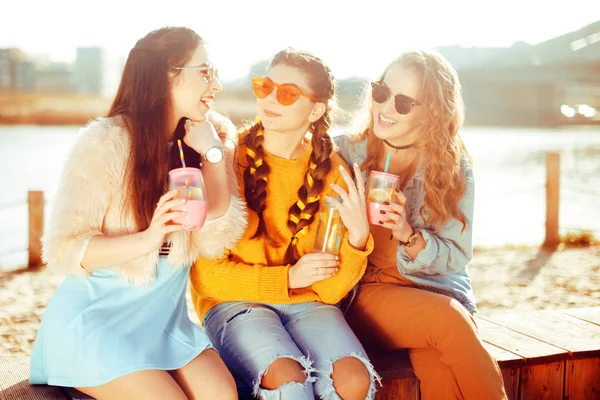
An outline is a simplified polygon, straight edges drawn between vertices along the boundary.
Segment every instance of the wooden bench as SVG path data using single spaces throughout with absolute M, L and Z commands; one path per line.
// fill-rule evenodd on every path
M 555 399 L 584 400 L 600 399 L 600 307 L 552 311 L 497 312 L 482 314 L 477 320 L 480 334 L 488 350 L 498 361 L 501 368 L 508 397 L 512 400 L 551 400 Z M 0 400 L 27 399 L 66 399 L 84 400 L 88 398 L 75 391 L 46 386 L 32 386 L 28 384 L 29 359 L 25 357 L 0 358 Z M 391 352 L 371 352 L 370 357 L 376 369 L 382 377 L 384 386 L 378 390 L 376 399 L 381 400 L 397 399 L 414 400 L 420 399 L 419 382 L 413 371 L 406 351 Z
M 89 398 L 75 390 L 68 388 L 61 388 L 44 385 L 29 385 L 29 357 L 9 357 L 7 358 L 0 358 L 0 400 L 14 400 L 18 399 L 29 400 L 63 400 L 67 399 L 80 400 L 88 400 Z
M 584 400 L 600 399 L 600 307 L 592 308 L 557 310 L 484 313 L 477 318 L 479 333 L 490 353 L 498 360 L 503 376 L 506 391 L 509 399 L 536 400 L 551 400 L 555 399 Z M 420 395 L 418 378 L 415 378 L 406 350 L 392 353 L 374 352 L 370 354 L 373 364 L 383 379 L 383 387 L 378 390 L 376 399 L 380 400 L 397 399 L 418 400 Z

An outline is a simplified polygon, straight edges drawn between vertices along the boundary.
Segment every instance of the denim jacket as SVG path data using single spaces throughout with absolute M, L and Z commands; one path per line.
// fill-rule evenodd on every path
M 448 296 L 458 300 L 471 314 L 477 311 L 474 295 L 471 286 L 467 265 L 472 258 L 472 231 L 474 200 L 474 181 L 472 167 L 464 154 L 461 158 L 461 164 L 466 180 L 466 191 L 458 205 L 459 209 L 466 218 L 466 228 L 462 232 L 463 224 L 452 217 L 437 230 L 435 226 L 426 224 L 420 213 L 425 197 L 424 184 L 426 160 L 420 160 L 415 173 L 406 184 L 403 192 L 406 198 L 406 209 L 409 224 L 421 233 L 426 245 L 413 261 L 402 245 L 398 245 L 396 252 L 396 263 L 401 274 L 415 283 L 419 288 Z M 361 166 L 367 156 L 367 140 L 351 144 L 352 139 L 345 134 L 333 138 L 338 151 L 349 165 L 356 163 Z M 363 171 L 365 179 L 370 171 Z

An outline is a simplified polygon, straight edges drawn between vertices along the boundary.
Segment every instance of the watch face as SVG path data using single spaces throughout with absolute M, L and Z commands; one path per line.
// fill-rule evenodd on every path
M 417 243 L 419 239 L 418 234 L 415 233 L 410 237 L 408 241 L 410 246 L 412 247 L 413 246 Z
M 207 161 L 211 163 L 217 163 L 221 161 L 223 157 L 223 152 L 219 149 L 215 147 L 213 147 L 207 151 L 206 156 Z

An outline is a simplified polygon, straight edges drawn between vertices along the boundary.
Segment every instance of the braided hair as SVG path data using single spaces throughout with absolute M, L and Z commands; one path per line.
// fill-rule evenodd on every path
M 335 91 L 334 78 L 330 70 L 321 59 L 308 52 L 295 50 L 288 48 L 277 53 L 271 62 L 269 68 L 279 64 L 283 64 L 297 68 L 308 76 L 313 95 L 323 102 L 327 107 L 325 113 L 316 121 L 310 125 L 312 151 L 303 184 L 298 190 L 298 200 L 289 209 L 287 225 L 292 234 L 285 253 L 285 264 L 295 264 L 300 257 L 296 245 L 299 238 L 305 235 L 319 208 L 325 178 L 331 169 L 331 161 L 330 157 L 333 151 L 333 146 L 331 138 L 328 133 L 332 123 L 331 112 Z M 268 234 L 263 215 L 266 205 L 266 190 L 270 168 L 264 159 L 264 151 L 263 147 L 264 135 L 262 124 L 258 120 L 246 128 L 243 141 L 246 148 L 246 157 L 247 165 L 244 171 L 244 186 L 245 197 L 249 208 L 257 213 L 259 220 L 259 224 L 253 238 L 265 236 L 271 245 L 277 245 L 276 241 Z

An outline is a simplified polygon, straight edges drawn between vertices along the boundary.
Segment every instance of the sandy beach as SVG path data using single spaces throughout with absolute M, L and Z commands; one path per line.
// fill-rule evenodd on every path
M 540 252 L 538 248 L 504 248 L 476 250 L 473 261 L 469 266 L 479 307 L 482 314 L 490 310 L 556 309 L 582 307 L 600 306 L 600 245 L 586 248 L 560 249 L 552 254 Z M 47 304 L 63 278 L 46 269 L 35 271 L 0 272 L 0 356 L 30 356 L 36 333 Z M 198 321 L 193 311 L 189 314 L 194 321 Z

